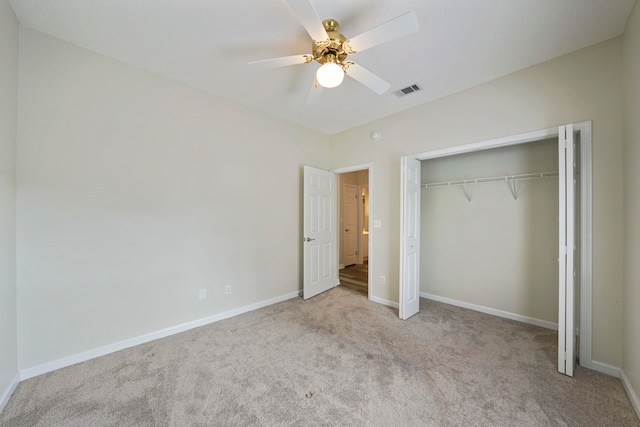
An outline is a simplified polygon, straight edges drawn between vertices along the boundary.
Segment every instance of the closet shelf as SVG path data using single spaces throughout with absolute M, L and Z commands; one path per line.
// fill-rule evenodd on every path
M 524 180 L 545 178 L 558 177 L 558 172 L 543 172 L 541 173 L 535 173 L 515 175 L 511 175 L 496 177 L 478 178 L 462 180 L 429 183 L 421 185 L 424 188 L 429 188 L 447 186 L 455 186 L 493 182 L 503 182 Z
M 534 173 L 514 175 L 510 175 L 495 177 L 478 178 L 461 180 L 437 182 L 424 184 L 421 185 L 422 188 L 429 188 L 449 186 L 464 186 L 465 195 L 468 201 L 471 202 L 471 190 L 469 186 L 472 184 L 476 184 L 494 182 L 505 182 L 509 184 L 514 200 L 517 200 L 518 193 L 516 181 L 546 178 L 558 177 L 558 171 L 555 172 L 548 172 Z

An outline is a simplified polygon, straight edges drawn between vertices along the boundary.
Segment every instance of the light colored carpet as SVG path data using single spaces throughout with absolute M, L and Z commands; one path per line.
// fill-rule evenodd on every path
M 556 332 L 423 299 L 420 313 L 407 321 L 398 320 L 396 310 L 371 302 L 358 294 L 337 288 L 309 300 L 295 299 L 21 382 L 0 417 L 1 426 L 206 426 L 308 426 L 566 426 L 640 426 L 619 380 L 578 367 L 575 379 L 556 373 Z

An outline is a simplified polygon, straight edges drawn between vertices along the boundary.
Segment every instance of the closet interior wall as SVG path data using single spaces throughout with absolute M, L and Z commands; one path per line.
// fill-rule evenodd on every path
M 493 182 L 473 184 L 466 186 L 446 186 L 421 189 L 421 292 L 469 304 L 473 304 L 555 324 L 558 318 L 558 177 L 517 181 L 515 188 L 511 182 Z M 421 161 L 422 184 L 438 182 L 558 171 L 558 146 L 556 138 L 542 141 Z

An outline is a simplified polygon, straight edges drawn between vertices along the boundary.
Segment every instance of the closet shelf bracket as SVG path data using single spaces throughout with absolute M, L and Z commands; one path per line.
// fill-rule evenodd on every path
M 472 197 L 471 196 L 471 188 L 469 184 L 465 183 L 464 185 L 463 183 L 463 189 L 468 202 L 471 202 Z
M 518 196 L 517 191 L 517 180 L 510 180 L 506 182 L 509 184 L 509 185 L 514 201 L 517 201 Z

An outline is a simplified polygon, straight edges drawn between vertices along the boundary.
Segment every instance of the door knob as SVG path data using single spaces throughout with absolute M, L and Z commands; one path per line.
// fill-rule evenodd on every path
M 309 242 L 315 240 L 315 239 L 307 237 L 306 239 L 304 238 L 303 237 L 303 241 Z

